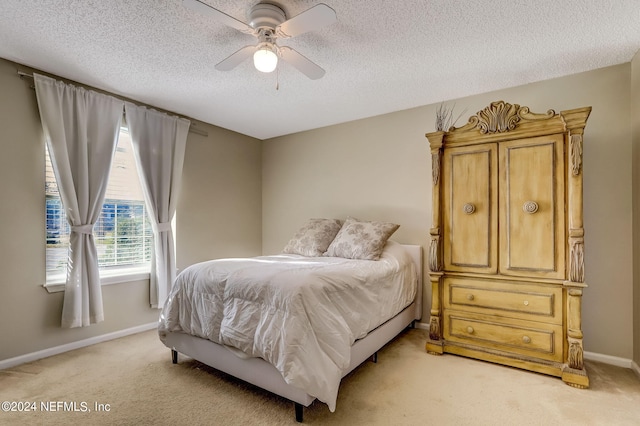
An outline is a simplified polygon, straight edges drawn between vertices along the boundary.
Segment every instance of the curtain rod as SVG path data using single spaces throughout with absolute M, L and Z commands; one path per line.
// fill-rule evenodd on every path
M 190 132 L 203 136 L 208 137 L 208 132 L 204 130 L 194 127 L 197 124 L 192 121 L 190 126 L 189 127 L 189 132 Z M 29 74 L 19 70 L 17 70 L 17 74 L 22 78 L 24 77 L 33 79 L 35 77 L 31 74 Z

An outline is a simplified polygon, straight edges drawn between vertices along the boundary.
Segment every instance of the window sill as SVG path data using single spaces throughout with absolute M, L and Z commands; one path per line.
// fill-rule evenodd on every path
M 144 280 L 148 280 L 150 277 L 149 267 L 145 268 L 130 268 L 107 271 L 101 271 L 100 278 L 101 286 Z M 60 275 L 49 280 L 43 286 L 49 293 L 62 292 L 65 290 L 66 280 L 64 275 Z

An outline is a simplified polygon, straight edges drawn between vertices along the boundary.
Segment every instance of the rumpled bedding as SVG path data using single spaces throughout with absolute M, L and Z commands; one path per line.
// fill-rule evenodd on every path
M 241 351 L 248 356 L 262 358 L 276 367 L 286 382 L 327 404 L 330 410 L 334 412 L 341 376 L 350 364 L 350 348 L 354 342 L 410 305 L 417 291 L 417 272 L 409 254 L 397 242 L 389 241 L 379 261 L 346 259 L 334 257 L 307 257 L 287 254 L 250 258 L 218 259 L 192 265 L 179 274 L 161 314 L 158 332 L 162 340 L 166 331 L 188 333 Z

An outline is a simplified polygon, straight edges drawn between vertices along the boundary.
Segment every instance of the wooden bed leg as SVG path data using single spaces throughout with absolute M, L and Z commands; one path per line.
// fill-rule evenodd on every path
M 297 422 L 301 423 L 303 420 L 303 405 L 299 403 L 294 403 L 295 407 L 295 417 Z
M 173 364 L 177 364 L 178 362 L 178 352 L 176 350 L 172 349 L 171 348 L 172 362 Z
M 378 352 L 375 352 L 372 356 L 371 358 L 373 363 L 377 363 L 378 357 Z

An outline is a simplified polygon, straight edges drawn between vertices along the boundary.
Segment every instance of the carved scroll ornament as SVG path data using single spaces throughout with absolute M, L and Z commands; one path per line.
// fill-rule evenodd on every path
M 518 114 L 519 105 L 513 105 L 502 101 L 491 103 L 489 106 L 477 113 L 478 122 L 476 126 L 478 127 L 481 133 L 491 133 L 502 132 L 514 129 L 520 118 Z
M 584 368 L 583 353 L 583 349 L 581 340 L 569 338 L 569 347 L 568 364 L 570 368 L 581 370 Z
M 429 267 L 432 272 L 438 272 L 442 270 L 442 265 L 439 254 L 440 240 L 440 236 L 432 234 L 431 239 L 429 250 Z
M 529 107 L 522 107 L 517 104 L 512 104 L 502 101 L 495 101 L 474 116 L 470 117 L 468 125 L 475 127 L 483 134 L 492 133 L 500 133 L 514 130 L 518 124 L 522 119 L 533 120 L 545 120 L 551 118 L 555 115 L 555 111 L 550 110 L 545 114 L 541 114 L 531 113 Z
M 439 181 L 441 161 L 441 152 L 438 150 L 432 153 L 432 178 L 433 184 L 434 186 L 438 185 Z
M 439 340 L 440 338 L 440 321 L 438 317 L 432 316 L 430 320 L 429 337 L 433 340 Z
M 570 156 L 571 160 L 572 174 L 575 176 L 579 175 L 581 170 L 583 149 L 583 141 L 582 134 L 572 134 L 570 138 Z
M 570 266 L 569 270 L 570 274 L 570 280 L 574 282 L 584 282 L 584 242 L 581 238 L 577 240 L 572 242 L 570 249 Z
M 431 239 L 430 243 L 428 256 L 429 268 L 431 272 L 438 272 L 442 270 L 442 262 L 440 258 L 440 227 L 430 228 L 430 235 Z

